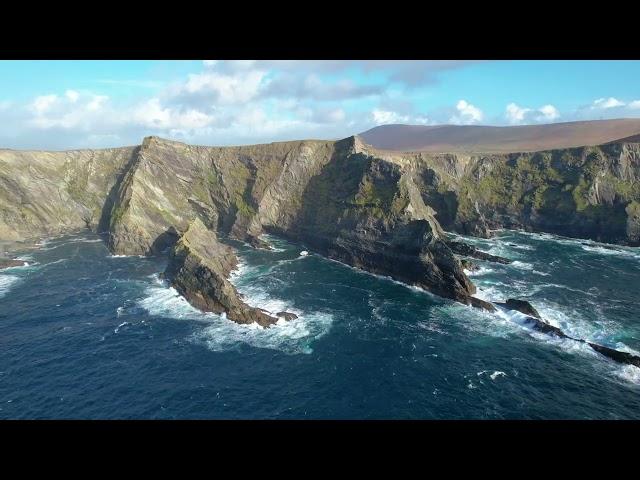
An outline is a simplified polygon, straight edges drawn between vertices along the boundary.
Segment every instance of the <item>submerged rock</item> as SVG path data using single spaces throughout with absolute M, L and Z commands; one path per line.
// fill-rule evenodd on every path
M 27 262 L 20 260 L 14 259 L 0 258 L 0 269 L 2 269 L 14 267 L 23 266 L 27 264 Z
M 275 315 L 279 318 L 282 318 L 288 321 L 293 320 L 298 318 L 299 317 L 295 314 L 290 312 L 281 311 L 283 312 L 279 312 Z
M 228 280 L 229 273 L 237 267 L 237 258 L 232 248 L 219 242 L 215 233 L 207 228 L 198 218 L 191 222 L 170 253 L 169 262 L 164 274 L 174 288 L 189 301 L 191 305 L 201 310 L 220 314 L 225 313 L 227 318 L 241 324 L 257 323 L 265 328 L 277 322 L 278 318 L 261 309 L 252 307 L 243 302 L 234 286 Z

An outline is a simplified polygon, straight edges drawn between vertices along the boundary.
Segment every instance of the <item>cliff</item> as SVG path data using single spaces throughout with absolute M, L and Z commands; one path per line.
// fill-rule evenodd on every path
M 23 240 L 87 227 L 104 234 L 109 250 L 119 254 L 155 255 L 173 250 L 172 260 L 190 241 L 179 235 L 190 231 L 196 218 L 206 230 L 261 246 L 260 234 L 265 231 L 280 234 L 332 259 L 420 287 L 441 296 L 489 309 L 493 306 L 472 297 L 476 289 L 464 273 L 458 255 L 483 255 L 446 239 L 445 229 L 486 237 L 496 227 L 520 228 L 636 245 L 640 242 L 640 144 L 628 140 L 596 146 L 520 153 L 398 153 L 373 149 L 356 136 L 338 141 L 300 141 L 236 147 L 202 147 L 147 136 L 139 147 L 71 152 L 0 152 L 0 240 Z M 213 251 L 197 248 L 200 264 L 210 255 L 226 254 L 221 246 Z M 226 278 L 225 269 L 218 271 L 220 278 Z M 183 293 L 189 284 L 183 277 Z
M 437 212 L 436 216 L 444 229 L 472 235 L 489 236 L 492 229 L 510 228 L 544 232 L 611 243 L 619 243 L 634 246 L 640 245 L 640 143 L 617 142 L 603 145 L 526 153 L 494 154 L 437 154 L 419 153 L 403 156 L 404 161 L 413 165 L 419 179 L 418 184 L 425 203 Z

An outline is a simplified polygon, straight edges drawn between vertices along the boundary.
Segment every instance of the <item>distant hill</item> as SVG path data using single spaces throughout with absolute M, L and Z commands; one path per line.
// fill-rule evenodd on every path
M 434 126 L 412 125 L 385 125 L 376 127 L 358 135 L 364 142 L 377 149 L 399 151 L 500 153 L 515 152 L 522 152 L 605 144 L 618 140 L 637 141 L 640 131 L 640 119 L 616 119 L 608 120 L 585 121 L 535 125 L 498 127 L 494 126 L 456 125 L 438 125 Z

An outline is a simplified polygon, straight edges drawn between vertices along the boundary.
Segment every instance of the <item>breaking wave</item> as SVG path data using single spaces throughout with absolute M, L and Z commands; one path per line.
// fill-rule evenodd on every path
M 322 312 L 308 312 L 293 308 L 286 302 L 269 296 L 264 290 L 257 286 L 242 288 L 240 292 L 245 302 L 252 306 L 262 308 L 274 314 L 284 310 L 297 314 L 298 318 L 290 321 L 280 320 L 269 328 L 264 328 L 256 324 L 243 325 L 229 320 L 223 315 L 200 311 L 192 306 L 173 288 L 154 274 L 152 278 L 152 284 L 145 289 L 145 297 L 138 301 L 138 305 L 154 316 L 201 322 L 206 322 L 206 326 L 197 329 L 192 336 L 193 341 L 204 344 L 213 351 L 223 351 L 236 349 L 244 344 L 258 348 L 274 349 L 290 354 L 312 354 L 312 342 L 326 334 L 331 327 L 333 316 Z M 237 280 L 251 271 L 245 264 L 240 263 L 240 269 L 233 274 Z

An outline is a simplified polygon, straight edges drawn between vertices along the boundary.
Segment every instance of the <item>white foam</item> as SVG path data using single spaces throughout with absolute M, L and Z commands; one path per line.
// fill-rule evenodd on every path
M 633 365 L 625 365 L 621 367 L 614 370 L 613 374 L 626 382 L 629 382 L 640 386 L 640 368 Z
M 306 256 L 310 253 L 308 251 L 304 250 L 300 252 L 300 256 Z
M 581 245 L 581 248 L 586 251 L 603 255 L 623 256 L 628 257 L 640 259 L 640 252 L 636 252 L 619 248 L 606 248 L 596 244 L 592 245 Z
M 465 272 L 468 276 L 473 277 L 480 276 L 488 274 L 493 273 L 496 271 L 492 269 L 487 267 L 482 266 L 475 270 L 471 271 L 465 269 Z
M 533 270 L 533 265 L 531 264 L 519 261 L 513 261 L 510 265 L 514 267 L 522 270 L 526 270 L 530 271 Z
M 257 324 L 242 325 L 229 320 L 223 315 L 202 312 L 192 306 L 173 288 L 169 286 L 156 275 L 152 276 L 153 284 L 147 287 L 145 297 L 139 301 L 138 305 L 148 311 L 151 315 L 193 321 L 206 322 L 207 326 L 192 334 L 195 341 L 204 343 L 212 351 L 223 351 L 236 348 L 243 343 L 259 348 L 275 349 L 292 354 L 301 353 L 308 354 L 312 353 L 310 342 L 328 333 L 334 318 L 329 314 L 318 312 L 303 312 L 289 307 L 286 302 L 271 297 L 258 287 L 241 288 L 245 302 L 252 306 L 262 308 L 273 314 L 285 310 L 297 314 L 299 318 L 288 321 L 281 319 L 269 328 L 264 328 Z
M 544 272 L 543 272 L 536 270 L 532 270 L 532 273 L 534 273 L 538 275 L 545 276 L 549 276 L 552 274 Z
M 490 374 L 489 375 L 490 379 L 495 381 L 495 379 L 501 376 L 507 377 L 505 376 L 507 376 L 505 372 L 497 370 Z M 480 376 L 488 374 L 490 372 L 487 370 L 484 370 L 476 373 L 479 378 Z
M 11 289 L 11 288 L 21 280 L 21 277 L 13 275 L 0 274 L 0 298 L 4 297 Z
M 118 333 L 120 328 L 126 325 L 130 325 L 130 323 L 125 321 L 126 322 L 123 322 L 114 329 L 114 333 Z

